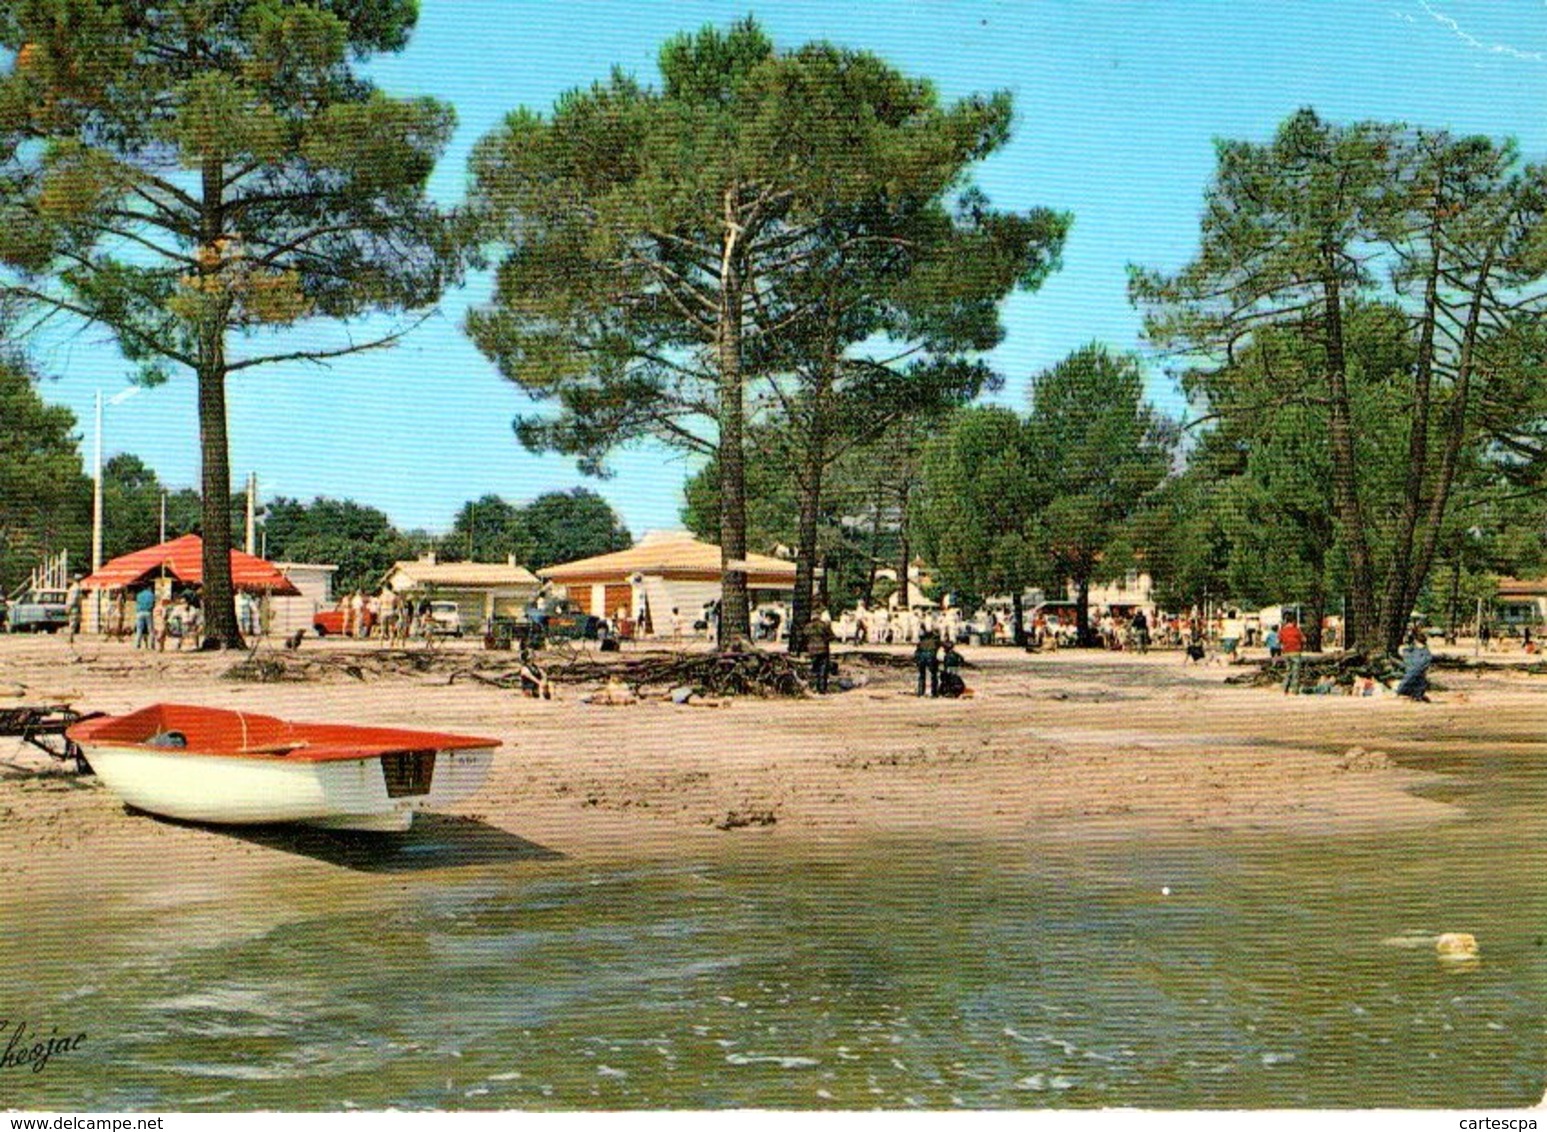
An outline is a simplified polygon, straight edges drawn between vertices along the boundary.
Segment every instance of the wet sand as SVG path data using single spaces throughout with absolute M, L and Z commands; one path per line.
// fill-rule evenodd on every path
M 806 701 L 741 699 L 720 709 L 678 706 L 656 697 L 626 707 L 580 703 L 585 687 L 561 686 L 561 699 L 546 703 L 437 672 L 357 681 L 244 685 L 219 678 L 235 655 L 136 653 L 124 645 L 0 635 L 0 686 L 73 692 L 79 708 L 118 713 L 160 700 L 236 708 L 288 717 L 458 730 L 502 739 L 489 785 L 450 815 L 420 819 L 411 837 L 437 837 L 465 855 L 643 861 L 768 838 L 833 842 L 896 832 L 961 840 L 1193 835 L 1213 829 L 1319 833 L 1415 827 L 1461 817 L 1458 807 L 1426 796 L 1441 776 L 1401 766 L 1403 752 L 1442 749 L 1459 758 L 1481 758 L 1501 746 L 1536 742 L 1547 701 L 1547 678 L 1508 673 L 1440 674 L 1436 703 L 1298 695 L 1224 684 L 1228 668 L 1185 665 L 1174 651 L 1136 655 L 1070 651 L 1029 655 L 1008 649 L 968 649 L 970 700 L 917 699 L 908 669 L 868 668 L 865 687 Z M 64 774 L 13 739 L 0 739 L 0 840 L 11 886 L 66 902 L 136 885 L 146 866 L 208 879 L 334 868 L 372 850 L 371 839 L 283 830 L 243 834 L 158 820 L 128 810 L 95 779 Z M 360 648 L 343 642 L 306 642 L 308 651 Z

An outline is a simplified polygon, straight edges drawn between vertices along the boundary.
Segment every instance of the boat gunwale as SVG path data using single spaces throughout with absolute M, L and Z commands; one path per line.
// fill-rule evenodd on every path
M 362 725 L 293 722 L 265 715 L 191 705 L 154 704 L 123 715 L 97 717 L 71 727 L 66 735 L 86 751 L 88 758 L 94 750 L 109 749 L 179 757 L 191 756 L 252 760 L 266 765 L 379 761 L 384 755 L 423 751 L 491 751 L 503 745 L 501 740 L 449 733 L 396 728 L 379 728 Z M 224 747 L 204 742 L 175 747 L 99 734 L 132 715 L 151 715 L 161 708 L 198 711 L 214 716 L 232 716 L 284 725 L 290 737 L 278 742 L 272 740 L 253 745 Z M 307 737 L 307 728 L 329 732 L 326 738 L 314 740 Z M 350 738 L 349 731 L 359 731 L 359 739 Z

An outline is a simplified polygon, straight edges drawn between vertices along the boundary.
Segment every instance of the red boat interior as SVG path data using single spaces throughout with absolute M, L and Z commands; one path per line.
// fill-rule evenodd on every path
M 81 745 L 141 746 L 156 750 L 173 750 L 192 755 L 237 756 L 241 757 L 270 756 L 293 761 L 322 761 L 378 757 L 385 754 L 423 751 L 490 748 L 501 745 L 498 740 L 437 732 L 338 724 L 292 722 L 265 715 L 191 705 L 155 704 L 126 715 L 101 717 L 74 725 L 67 735 Z

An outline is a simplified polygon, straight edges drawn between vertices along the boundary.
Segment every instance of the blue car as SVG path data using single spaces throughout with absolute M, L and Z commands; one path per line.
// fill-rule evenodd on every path
M 14 601 L 9 607 L 5 627 L 8 632 L 56 632 L 68 626 L 68 616 L 66 608 L 66 596 L 64 591 L 36 591 Z

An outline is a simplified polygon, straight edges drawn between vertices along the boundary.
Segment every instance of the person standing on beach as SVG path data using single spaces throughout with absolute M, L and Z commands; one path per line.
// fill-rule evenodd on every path
M 68 640 L 72 645 L 81 628 L 83 603 L 81 581 L 82 575 L 78 573 L 73 576 L 66 593 L 65 603 L 68 628 Z
M 917 674 L 916 696 L 921 697 L 925 696 L 926 674 L 930 697 L 939 696 L 939 662 L 938 653 L 941 646 L 941 640 L 937 632 L 932 628 L 928 628 L 920 636 L 915 647 L 914 658 Z
M 197 652 L 201 641 L 202 621 L 202 607 L 197 597 L 185 595 L 182 619 L 182 634 L 179 639 L 178 650 L 182 649 L 186 642 Z
M 1286 618 L 1279 632 L 1279 640 L 1283 653 L 1287 656 L 1292 656 L 1303 652 L 1305 647 L 1305 636 L 1295 620 Z
M 814 690 L 820 694 L 826 694 L 831 670 L 831 645 L 834 635 L 829 616 L 825 609 L 816 612 L 805 628 L 804 637 L 805 650 L 811 662 L 811 673 Z
M 171 613 L 171 603 L 169 597 L 163 597 L 155 600 L 152 609 L 152 624 L 153 646 L 156 651 L 165 651 L 168 634 L 170 629 Z
M 394 643 L 397 631 L 398 613 L 398 601 L 396 592 L 389 586 L 383 586 L 378 599 L 379 615 L 379 635 L 386 646 L 390 647 Z
M 1302 659 L 1305 643 L 1304 634 L 1294 619 L 1286 617 L 1279 631 L 1279 640 L 1282 651 L 1289 663 L 1284 688 L 1286 694 L 1299 691 Z
M 1221 652 L 1227 663 L 1234 663 L 1236 659 L 1236 653 L 1243 631 L 1243 623 L 1238 615 L 1230 614 L 1223 619 L 1220 630 L 1220 640 Z
M 147 649 L 152 647 L 153 613 L 156 601 L 153 588 L 148 586 L 139 591 L 135 599 L 135 607 L 136 613 L 133 642 L 134 649 Z
M 1150 643 L 1150 628 L 1147 616 L 1142 608 L 1135 612 L 1131 624 L 1131 628 L 1134 635 L 1136 649 L 1141 654 L 1147 654 Z

